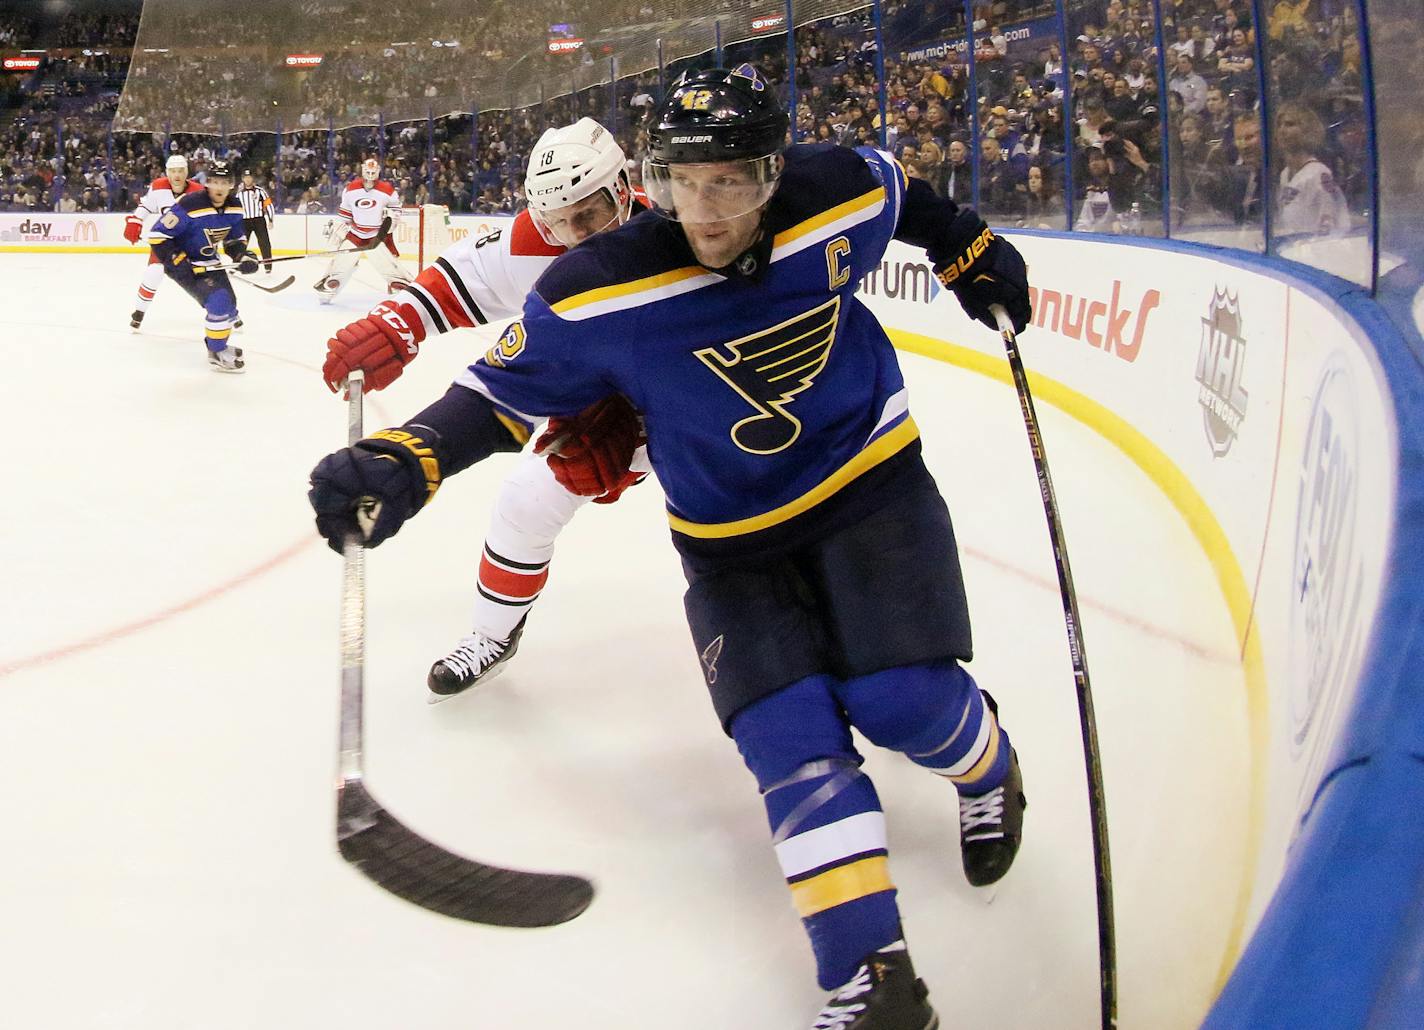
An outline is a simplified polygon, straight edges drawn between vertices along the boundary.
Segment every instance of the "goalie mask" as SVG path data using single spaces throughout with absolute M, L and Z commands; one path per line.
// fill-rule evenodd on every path
M 643 187 L 656 212 L 673 220 L 707 222 L 732 219 L 762 207 L 774 194 L 781 172 L 789 120 L 771 86 L 753 65 L 743 64 L 732 70 L 712 69 L 682 74 L 653 114 L 648 134 L 649 152 L 643 167 Z
M 544 240 L 552 246 L 571 247 L 591 235 L 627 221 L 632 209 L 632 191 L 626 170 L 624 153 L 609 132 L 592 118 L 584 117 L 572 125 L 549 129 L 540 138 L 531 152 L 525 182 L 525 194 L 531 221 Z M 594 197 L 600 197 L 603 202 L 583 203 Z
M 363 162 L 361 169 L 361 175 L 363 182 L 371 183 L 373 184 L 378 180 L 380 172 L 380 163 L 374 158 L 369 158 Z

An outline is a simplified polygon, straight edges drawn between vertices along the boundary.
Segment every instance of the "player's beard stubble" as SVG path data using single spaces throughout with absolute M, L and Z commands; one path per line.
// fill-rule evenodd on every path
M 715 269 L 727 267 L 756 242 L 760 229 L 764 208 L 760 208 L 730 219 L 711 222 L 695 222 L 685 221 L 681 223 L 688 243 L 699 263 L 705 267 Z

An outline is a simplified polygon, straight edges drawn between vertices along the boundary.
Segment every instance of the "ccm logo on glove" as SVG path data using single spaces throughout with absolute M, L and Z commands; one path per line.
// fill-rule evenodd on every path
M 377 308 L 378 317 L 394 330 L 401 342 L 405 344 L 407 352 L 411 357 L 418 353 L 419 348 L 414 335 L 405 321 L 398 312 L 388 307 Z
M 995 239 L 992 230 L 986 227 L 979 236 L 977 236 L 957 259 L 935 273 L 945 286 L 951 286 L 963 274 L 969 271 L 974 262 L 986 252 L 990 242 Z

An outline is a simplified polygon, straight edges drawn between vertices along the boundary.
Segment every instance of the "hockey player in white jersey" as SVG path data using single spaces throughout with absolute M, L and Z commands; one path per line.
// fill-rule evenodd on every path
M 602 125 L 586 116 L 574 125 L 546 130 L 531 152 L 524 190 L 529 202 L 510 227 L 454 244 L 410 286 L 331 338 L 323 373 L 329 388 L 338 392 L 352 370 L 364 370 L 367 390 L 382 389 L 399 376 L 428 335 L 518 317 L 528 292 L 551 261 L 588 237 L 621 224 L 645 208 L 630 187 L 622 149 Z M 525 618 L 545 583 L 557 535 L 588 499 L 559 486 L 544 457 L 527 451 L 504 483 L 496 501 L 480 564 L 472 632 L 448 655 L 434 663 L 427 680 L 435 700 L 452 695 L 496 674 L 517 649 Z M 641 449 L 630 477 L 595 502 L 610 503 L 649 469 Z M 626 431 L 637 432 L 636 422 L 611 409 L 607 415 Z
M 409 276 L 397 260 L 400 256 L 391 232 L 394 221 L 400 217 L 400 202 L 391 183 L 380 179 L 380 164 L 374 157 L 363 161 L 361 175 L 347 186 L 342 194 L 338 216 L 329 230 L 327 240 L 332 249 L 339 250 L 331 259 L 325 272 L 315 286 L 323 303 L 330 303 L 348 282 L 363 253 L 386 281 L 389 292 L 393 293 L 409 285 Z
M 190 179 L 187 160 L 180 154 L 172 154 L 165 163 L 165 175 L 152 181 L 148 190 L 132 213 L 126 219 L 124 235 L 128 242 L 136 244 L 144 239 L 157 221 L 184 195 L 202 190 L 202 184 Z M 138 331 L 164 277 L 164 266 L 156 254 L 150 249 L 149 261 L 141 278 L 135 309 L 131 315 L 131 329 Z

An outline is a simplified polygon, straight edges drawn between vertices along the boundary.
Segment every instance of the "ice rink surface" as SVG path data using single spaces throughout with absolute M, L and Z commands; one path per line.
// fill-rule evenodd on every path
M 204 358 L 199 307 L 165 282 L 139 336 L 127 329 L 142 257 L 0 254 L 8 301 L 0 315 L 0 407 L 9 433 L 0 532 L 0 803 L 5 829 L 0 874 L 0 1025 L 18 1030 L 653 1028 L 787 1030 L 808 1027 L 824 996 L 770 846 L 754 783 L 716 724 L 682 616 L 680 574 L 654 481 L 611 506 L 588 506 L 565 534 L 516 661 L 488 687 L 438 706 L 426 705 L 425 671 L 467 631 L 475 572 L 492 496 L 514 456 L 499 456 L 448 482 L 432 505 L 368 562 L 367 783 L 394 813 L 433 840 L 491 862 L 590 874 L 600 893 L 585 916 L 553 930 L 500 930 L 447 921 L 385 894 L 344 864 L 334 846 L 340 561 L 315 534 L 304 492 L 311 465 L 344 442 L 344 407 L 318 376 L 327 335 L 381 299 L 364 271 L 331 308 L 317 305 L 310 262 L 290 262 L 298 283 L 277 296 L 238 286 L 247 375 L 214 375 Z M 902 357 L 928 459 L 954 515 L 976 628 L 975 678 L 995 694 L 1021 759 L 1029 802 L 1022 853 L 990 904 L 962 879 L 951 786 L 897 756 L 869 749 L 868 766 L 884 803 L 909 945 L 945 1026 L 1071 1030 L 1097 1026 L 1097 952 L 1090 836 L 1076 705 L 1052 558 L 1022 422 L 1011 388 L 939 362 Z M 1069 416 L 1039 405 L 1084 615 L 1110 812 L 1124 1028 L 1192 1027 L 1208 1005 L 1229 938 L 1245 838 L 1245 693 L 1229 617 L 1205 557 L 1174 508 L 1126 457 Z M 367 400 L 367 431 L 400 422 L 435 398 L 493 334 L 439 337 L 391 388 Z

